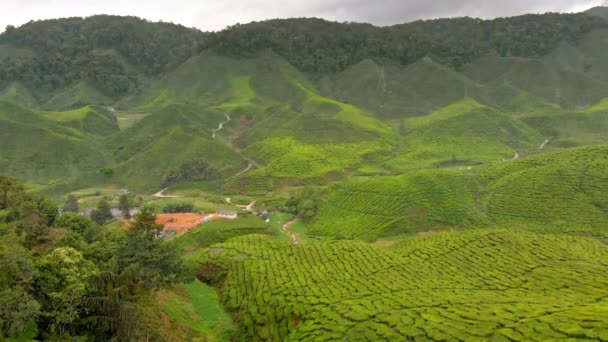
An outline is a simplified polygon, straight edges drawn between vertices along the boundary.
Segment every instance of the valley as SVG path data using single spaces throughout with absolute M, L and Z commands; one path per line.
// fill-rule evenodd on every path
M 0 281 L 0 291 L 23 291 L 40 302 L 45 314 L 34 314 L 18 329 L 8 330 L 6 315 L 0 309 L 0 338 L 84 338 L 138 340 L 152 336 L 152 340 L 271 341 L 509 341 L 608 340 L 608 24 L 601 8 L 586 13 L 529 15 L 491 20 L 463 18 L 422 21 L 387 27 L 309 19 L 274 20 L 240 25 L 212 34 L 172 24 L 149 22 L 130 17 L 101 16 L 33 22 L 0 35 L 0 175 L 0 227 L 27 260 L 41 269 L 72 252 L 100 288 L 82 285 L 76 312 L 92 313 L 60 324 L 64 332 L 43 328 L 55 323 L 46 307 L 52 300 L 36 298 L 33 285 L 49 279 Z M 193 226 L 172 235 L 154 220 L 155 215 L 201 215 Z M 86 306 L 105 298 L 126 300 L 124 307 Z M 98 323 L 110 316 L 104 308 L 113 309 L 112 315 L 137 317 L 106 325 Z M 10 245 L 0 242 L 0 261 L 8 255 Z

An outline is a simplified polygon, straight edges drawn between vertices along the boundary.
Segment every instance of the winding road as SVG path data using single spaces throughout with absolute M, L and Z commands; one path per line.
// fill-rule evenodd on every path
M 217 132 L 223 129 L 224 125 L 230 122 L 231 120 L 230 116 L 225 112 L 224 113 L 224 114 L 227 120 L 223 122 L 220 123 L 217 129 L 212 130 L 212 136 L 215 140 L 216 135 L 216 131 Z
M 234 204 L 234 205 L 240 209 L 254 213 L 253 207 L 256 203 L 257 201 L 253 200 L 255 201 L 253 201 L 247 205 L 240 205 Z M 228 204 L 233 204 L 232 202 L 230 197 L 226 197 L 225 200 Z
M 253 164 L 251 163 L 249 163 L 248 167 L 242 171 L 241 171 L 235 175 L 231 177 L 226 179 L 225 181 L 228 181 L 241 175 L 247 172 L 253 168 Z
M 170 188 L 165 188 L 154 194 L 153 197 L 158 198 L 179 198 L 182 196 L 168 195 L 164 195 L 162 194 Z

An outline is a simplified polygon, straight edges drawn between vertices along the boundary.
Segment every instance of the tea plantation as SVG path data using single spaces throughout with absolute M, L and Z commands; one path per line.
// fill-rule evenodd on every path
M 216 265 L 226 273 L 220 292 L 224 305 L 235 312 L 237 321 L 241 322 L 241 335 L 247 340 L 277 340 L 308 341 L 339 340 L 354 341 L 365 340 L 476 341 L 522 341 L 578 339 L 607 340 L 608 334 L 608 246 L 594 239 L 564 235 L 541 234 L 525 230 L 496 229 L 456 231 L 409 239 L 387 250 L 378 248 L 362 242 L 340 241 L 295 246 L 258 235 L 238 237 L 216 246 L 198 261 Z

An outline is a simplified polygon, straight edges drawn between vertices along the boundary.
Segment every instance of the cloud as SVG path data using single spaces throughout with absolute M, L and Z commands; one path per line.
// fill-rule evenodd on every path
M 206 30 L 218 30 L 238 22 L 242 23 L 273 18 L 300 17 L 322 17 L 330 20 L 367 22 L 379 25 L 389 25 L 421 19 L 460 16 L 469 16 L 485 18 L 517 15 L 526 13 L 563 12 L 580 11 L 603 4 L 603 0 L 512 0 L 508 1 L 494 0 L 318 0 L 148 0 L 144 6 L 140 1 L 109 0 L 0 0 L 0 29 L 9 24 L 17 26 L 32 20 L 74 16 L 87 16 L 98 14 L 133 15 L 156 21 L 160 20 L 173 22 Z

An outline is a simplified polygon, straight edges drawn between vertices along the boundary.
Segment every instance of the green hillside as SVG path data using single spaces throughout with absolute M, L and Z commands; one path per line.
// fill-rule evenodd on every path
M 0 171 L 7 174 L 16 176 L 26 180 L 46 184 L 73 178 L 85 172 L 98 171 L 111 160 L 97 141 L 82 131 L 71 127 L 69 122 L 60 122 L 48 119 L 49 113 L 35 112 L 10 102 L 0 102 L 0 128 L 2 132 L 0 136 Z M 70 113 L 60 113 L 65 117 L 74 115 Z
M 480 170 L 480 179 L 487 184 L 482 193 L 481 201 L 486 208 L 488 217 L 496 222 L 523 223 L 580 227 L 594 227 L 606 233 L 606 221 L 608 217 L 608 182 L 606 177 L 608 145 L 599 145 L 558 151 L 539 155 L 510 163 L 496 164 Z
M 320 235 L 371 240 L 386 236 L 394 236 L 444 228 L 486 225 L 512 226 L 527 225 L 554 230 L 579 231 L 601 236 L 607 236 L 606 225 L 608 218 L 608 183 L 604 174 L 608 167 L 605 156 L 608 151 L 605 145 L 560 150 L 511 161 L 500 161 L 476 168 L 455 168 L 440 170 L 411 172 L 397 177 L 369 177 L 341 182 L 327 188 L 310 231 Z
M 351 67 L 340 74 L 333 85 L 332 93 L 337 97 L 350 103 L 354 103 L 377 113 L 386 118 L 401 118 L 428 114 L 442 107 L 468 96 L 481 99 L 485 97 L 485 91 L 482 86 L 459 73 L 435 62 L 426 56 L 425 58 L 404 68 L 394 65 L 378 65 L 372 61 L 368 60 Z
M 511 159 L 518 152 L 538 146 L 542 141 L 540 135 L 531 127 L 493 108 L 481 105 L 472 99 L 465 99 L 441 109 L 429 115 L 417 118 L 405 119 L 401 125 L 401 130 L 404 135 L 402 153 L 397 157 L 385 163 L 387 167 L 400 171 L 428 167 L 467 165 L 472 165 L 504 159 Z
M 118 163 L 113 168 L 114 180 L 138 188 L 153 190 L 174 181 L 211 181 L 224 179 L 235 174 L 247 165 L 236 152 L 212 137 L 212 130 L 217 127 L 218 123 L 226 119 L 221 111 L 205 108 L 194 104 L 168 103 L 114 136 L 108 137 L 106 145 L 113 153 Z
M 319 210 L 311 229 L 313 234 L 336 236 L 351 239 L 362 239 L 374 241 L 379 237 L 414 233 L 421 231 L 449 226 L 463 226 L 473 224 L 479 220 L 474 196 L 475 186 L 472 179 L 466 176 L 464 172 L 459 170 L 438 170 L 434 171 L 424 171 L 393 177 L 374 177 L 354 179 L 336 184 L 329 188 L 319 206 Z
M 608 250 L 601 242 L 586 238 L 535 234 L 530 232 L 501 229 L 443 233 L 407 240 L 388 251 L 360 242 L 341 241 L 302 246 L 294 246 L 257 235 L 240 237 L 215 246 L 205 259 L 226 273 L 220 292 L 224 304 L 238 315 L 240 322 L 240 335 L 249 340 L 388 340 L 508 340 L 559 339 L 575 338 L 605 339 L 608 325 L 605 276 Z

